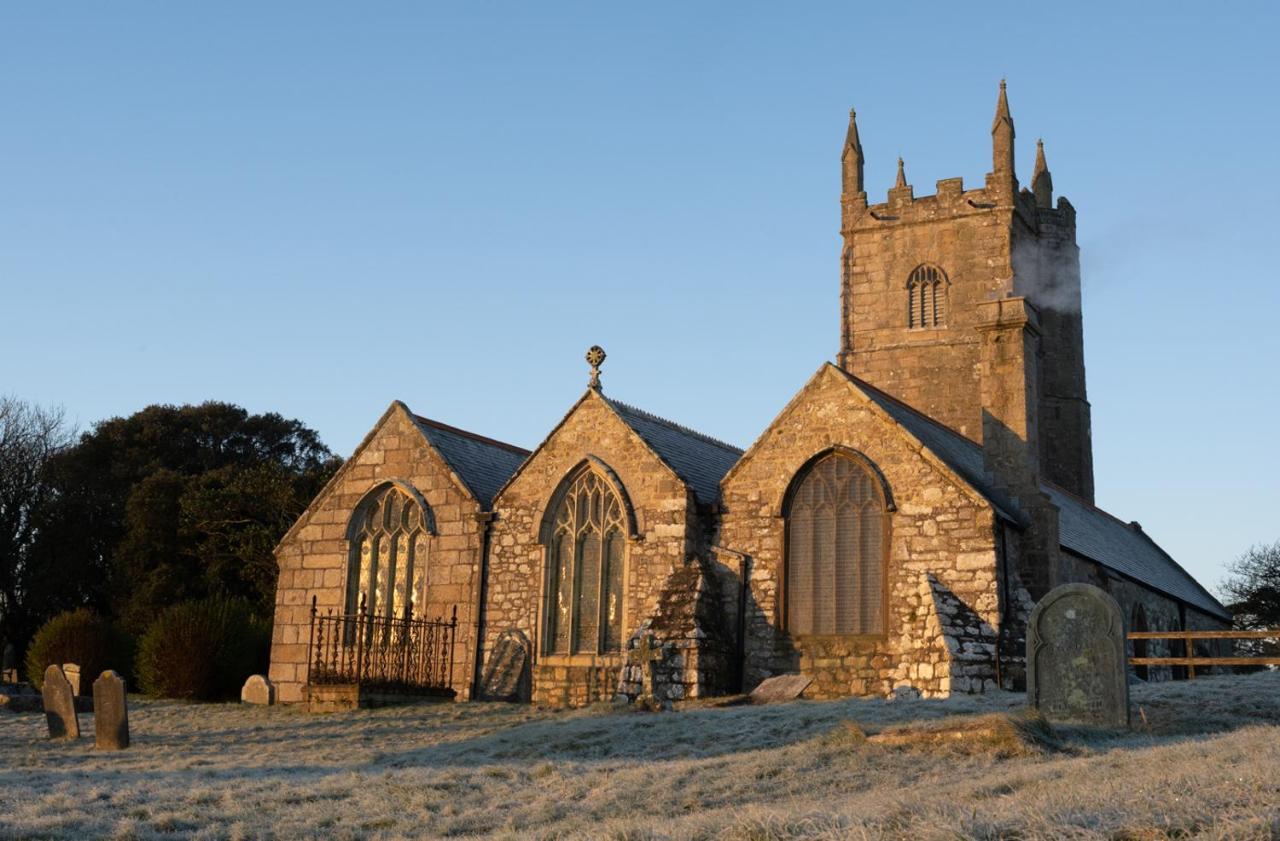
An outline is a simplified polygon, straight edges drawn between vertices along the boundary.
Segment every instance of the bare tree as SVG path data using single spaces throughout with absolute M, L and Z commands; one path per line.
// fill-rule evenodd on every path
M 24 604 L 23 584 L 37 531 L 33 514 L 44 501 L 48 491 L 44 470 L 50 459 L 71 443 L 74 433 L 67 425 L 62 409 L 40 407 L 9 396 L 0 396 L 0 640 L 14 641 L 22 632 L 24 615 L 29 607 Z

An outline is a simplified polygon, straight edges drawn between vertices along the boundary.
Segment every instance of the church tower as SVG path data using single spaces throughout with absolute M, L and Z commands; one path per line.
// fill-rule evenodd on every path
M 966 190 L 960 178 L 938 180 L 935 195 L 916 197 L 899 158 L 896 183 L 883 203 L 869 204 L 863 178 L 865 158 L 853 111 L 842 155 L 842 274 L 841 367 L 984 446 L 990 470 L 1014 491 L 1032 492 L 1042 477 L 1092 502 L 1094 495 L 1089 403 L 1086 398 L 1079 262 L 1073 206 L 1063 197 L 1053 206 L 1053 187 L 1042 144 L 1038 144 L 1031 189 L 1020 188 L 1015 169 L 1015 129 L 1003 80 L 992 125 L 992 170 L 981 187 Z

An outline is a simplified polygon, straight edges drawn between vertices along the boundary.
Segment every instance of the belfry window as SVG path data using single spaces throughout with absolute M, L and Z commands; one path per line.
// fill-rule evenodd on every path
M 886 502 L 876 474 L 860 461 L 839 453 L 831 453 L 810 466 L 797 480 L 786 508 L 787 550 L 785 583 L 786 627 L 792 634 L 876 634 L 884 631 L 884 576 L 887 523 Z
M 548 654 L 620 652 L 622 641 L 622 604 L 624 529 L 625 518 L 622 502 L 607 482 L 596 472 L 584 469 L 562 492 L 549 519 L 550 533 L 547 545 L 547 576 L 544 614 L 546 618 L 543 649 Z
M 387 485 L 366 498 L 358 507 L 349 527 L 351 554 L 349 563 L 345 606 L 348 613 L 358 612 L 362 599 L 368 615 L 395 618 L 417 614 L 422 604 L 426 566 L 426 518 L 421 503 L 395 485 Z
M 940 268 L 926 264 L 918 267 L 912 271 L 907 281 L 908 301 L 908 327 L 913 328 L 935 328 L 945 326 L 947 315 L 948 280 Z

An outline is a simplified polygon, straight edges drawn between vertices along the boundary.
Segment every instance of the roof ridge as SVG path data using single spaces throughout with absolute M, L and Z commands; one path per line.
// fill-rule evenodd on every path
M 515 454 L 527 456 L 531 451 L 506 442 L 491 438 L 420 415 L 414 414 L 414 419 L 419 423 L 437 429 L 457 434 L 475 441 L 507 450 Z
M 907 403 L 901 399 L 881 389 L 852 373 L 838 368 L 844 374 L 859 385 L 874 392 L 879 396 L 910 412 L 938 428 L 977 449 L 982 450 L 982 445 L 923 411 Z
M 740 454 L 744 451 L 740 448 L 721 440 L 683 425 L 621 401 L 608 397 L 603 398 L 617 408 L 631 412 L 653 422 L 660 423 L 685 434 L 721 448 Z

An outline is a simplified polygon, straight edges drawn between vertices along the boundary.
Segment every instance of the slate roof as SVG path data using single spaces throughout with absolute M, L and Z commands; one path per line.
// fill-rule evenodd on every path
M 1138 527 L 1121 521 L 1105 511 L 1050 483 L 1042 482 L 1042 489 L 1060 510 L 1060 543 L 1063 548 L 1211 614 L 1229 620 L 1231 615 L 1212 595 Z M 1001 515 L 1014 522 L 1026 522 L 1014 501 L 995 487 L 986 473 L 981 446 L 953 430 L 846 372 L 842 371 L 868 396 L 952 469 L 989 500 Z
M 1016 524 L 1025 525 L 1027 520 L 1014 501 L 994 485 L 986 471 L 981 447 L 971 440 L 857 378 L 846 374 L 876 403 L 939 458 L 994 505 L 999 515 Z
M 1136 525 L 1122 522 L 1106 512 L 1049 483 L 1043 483 L 1043 489 L 1060 509 L 1060 533 L 1062 546 L 1075 553 L 1091 559 L 1125 576 L 1145 583 L 1204 611 L 1229 621 L 1232 615 L 1202 586 Z
M 606 401 L 618 415 L 691 488 L 700 503 L 709 505 L 718 498 L 720 481 L 741 456 L 743 450 L 637 408 L 606 397 Z
M 472 492 L 485 510 L 489 510 L 496 493 L 530 454 L 527 450 L 488 438 L 423 417 L 414 415 L 415 422 L 421 432 Z

